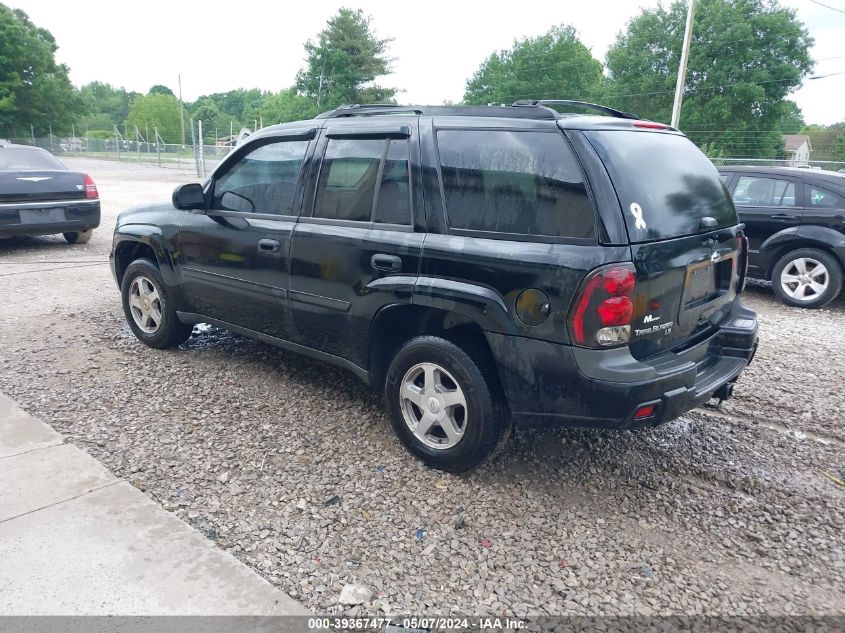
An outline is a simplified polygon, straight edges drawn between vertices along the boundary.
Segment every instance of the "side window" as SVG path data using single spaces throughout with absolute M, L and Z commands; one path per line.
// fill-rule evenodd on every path
M 329 139 L 321 167 L 317 188 L 313 217 L 349 220 L 370 221 L 380 165 L 386 146 L 386 139 Z
M 808 199 L 811 206 L 817 208 L 828 208 L 832 209 L 845 207 L 845 200 L 842 196 L 838 196 L 826 190 L 816 187 L 810 187 Z
M 408 155 L 409 149 L 409 141 L 404 139 L 391 139 L 386 153 L 380 186 L 377 199 L 374 217 L 374 222 L 407 225 L 411 223 L 410 175 Z
M 594 215 L 579 168 L 571 151 L 558 133 L 527 131 L 454 131 L 444 130 L 437 133 L 438 146 L 449 225 L 454 228 L 504 233 L 579 238 L 593 237 L 595 230 Z
M 281 141 L 263 145 L 242 156 L 227 172 L 214 183 L 211 208 L 249 213 L 261 213 L 283 215 L 293 215 L 293 198 L 300 170 L 309 141 L 302 141 Z
M 795 187 L 794 182 L 770 178 L 749 176 L 740 176 L 733 194 L 734 203 L 738 205 L 751 206 L 788 206 L 792 207 L 796 206 L 795 193 Z

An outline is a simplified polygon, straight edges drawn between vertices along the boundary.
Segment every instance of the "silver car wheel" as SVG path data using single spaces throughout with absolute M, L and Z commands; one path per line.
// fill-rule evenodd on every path
M 830 280 L 829 272 L 822 262 L 809 257 L 801 257 L 789 262 L 784 268 L 780 276 L 781 287 L 787 295 L 800 302 L 807 302 L 814 301 L 827 290 Z
M 155 334 L 161 326 L 162 318 L 162 310 L 161 299 L 157 288 L 149 278 L 141 275 L 133 279 L 129 287 L 129 293 L 128 302 L 133 319 L 136 325 L 146 334 Z
M 449 372 L 439 365 L 432 363 L 420 363 L 412 367 L 407 371 L 400 384 L 400 406 L 405 423 L 420 442 L 433 449 L 444 450 L 455 446 L 462 440 L 466 428 L 468 411 L 465 395 L 459 384 Z

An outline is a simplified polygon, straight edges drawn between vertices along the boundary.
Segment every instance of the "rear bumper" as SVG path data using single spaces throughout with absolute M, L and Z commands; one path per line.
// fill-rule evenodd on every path
M 514 420 L 523 423 L 555 423 L 570 426 L 587 426 L 609 428 L 627 428 L 656 425 L 671 420 L 717 396 L 728 397 L 736 380 L 755 355 L 757 344 L 757 315 L 736 300 L 727 309 L 715 331 L 683 350 L 664 353 L 643 362 L 633 358 L 627 347 L 608 350 L 592 350 L 497 334 L 487 334 L 499 366 L 502 382 Z M 637 408 L 654 405 L 654 413 L 642 419 L 633 418 Z
M 68 201 L 28 203 L 14 204 L 0 204 L 0 235 L 42 235 L 69 232 L 74 232 L 95 228 L 100 225 L 101 215 L 100 200 L 70 200 Z M 41 220 L 26 216 L 34 209 L 49 210 L 52 217 Z

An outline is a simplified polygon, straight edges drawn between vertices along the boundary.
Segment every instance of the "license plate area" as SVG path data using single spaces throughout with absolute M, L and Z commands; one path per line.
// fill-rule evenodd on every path
M 20 209 L 20 224 L 37 224 L 55 222 L 62 222 L 66 220 L 66 210 L 62 207 L 55 207 L 51 208 Z
M 731 289 L 731 282 L 734 276 L 736 257 L 736 253 L 732 253 L 715 262 L 706 260 L 690 264 L 687 269 L 685 278 L 683 302 L 683 309 L 688 310 L 713 301 Z

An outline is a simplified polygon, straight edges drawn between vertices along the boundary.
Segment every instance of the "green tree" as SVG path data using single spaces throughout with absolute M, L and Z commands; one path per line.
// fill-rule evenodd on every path
M 713 150 L 723 150 L 729 156 L 755 157 L 776 156 L 783 152 L 782 137 L 778 125 L 784 113 L 783 99 L 800 84 L 813 66 L 809 51 L 813 41 L 793 10 L 781 7 L 776 0 L 700 0 L 696 8 L 680 125 L 694 141 Z M 609 76 L 604 100 L 610 105 L 667 123 L 670 119 L 687 8 L 686 1 L 679 0 L 668 6 L 645 10 L 631 21 L 609 49 L 606 60 Z
M 160 84 L 156 84 L 150 88 L 148 94 L 152 95 L 153 94 L 158 94 L 162 95 L 175 96 L 172 90 L 168 87 L 164 85 Z
M 153 129 L 157 128 L 160 135 L 165 143 L 178 143 L 180 138 L 180 113 L 178 100 L 172 96 L 157 94 L 152 94 L 144 96 L 140 96 L 135 99 L 129 112 L 126 123 L 131 129 L 137 126 L 142 133 L 148 128 L 152 138 Z
M 590 100 L 595 98 L 602 83 L 602 66 L 578 38 L 576 30 L 571 26 L 555 26 L 545 34 L 535 38 L 526 38 L 515 42 L 511 49 L 493 52 L 467 82 L 464 101 L 469 104 L 504 103 L 508 104 L 521 99 L 567 99 Z
M 364 15 L 362 11 L 341 8 L 318 35 L 316 42 L 308 41 L 305 45 L 307 66 L 297 74 L 297 87 L 300 93 L 315 102 L 317 108 L 328 109 L 344 104 L 391 101 L 396 93 L 396 89 L 383 87 L 374 82 L 378 77 L 390 74 L 392 60 L 386 56 L 388 44 L 393 40 L 377 38 L 371 27 L 370 18 Z
M 260 113 L 265 125 L 313 118 L 319 111 L 314 101 L 299 94 L 295 86 L 275 94 L 267 95 L 263 100 Z
M 83 110 L 82 101 L 70 82 L 67 67 L 56 63 L 55 54 L 58 47 L 52 35 L 45 29 L 35 26 L 23 11 L 0 4 L 0 133 L 9 136 L 28 135 L 32 124 L 36 129 L 36 133 L 45 133 L 50 125 L 55 133 L 68 133 L 72 123 Z
M 781 104 L 781 115 L 778 124 L 778 130 L 783 134 L 788 134 L 792 135 L 799 134 L 801 129 L 806 126 L 803 115 L 799 106 L 793 100 L 784 100 Z
M 809 136 L 812 149 L 812 158 L 819 160 L 845 160 L 845 156 L 838 152 L 837 147 L 840 138 L 845 137 L 845 121 L 826 126 L 820 125 L 812 125 L 804 127 L 800 133 Z
M 206 96 L 197 100 L 191 107 L 191 115 L 195 121 L 202 121 L 203 125 L 203 134 L 205 142 L 216 141 L 216 136 L 228 135 L 233 118 L 220 110 L 216 103 L 210 98 Z
M 111 130 L 115 125 L 122 126 L 126 120 L 133 100 L 137 97 L 138 93 L 129 93 L 123 88 L 116 88 L 110 85 L 95 81 L 81 87 L 79 91 L 86 113 L 77 124 L 78 129 L 103 130 Z
M 833 151 L 833 160 L 841 161 L 845 161 L 845 133 L 841 133 L 837 138 L 834 144 Z

